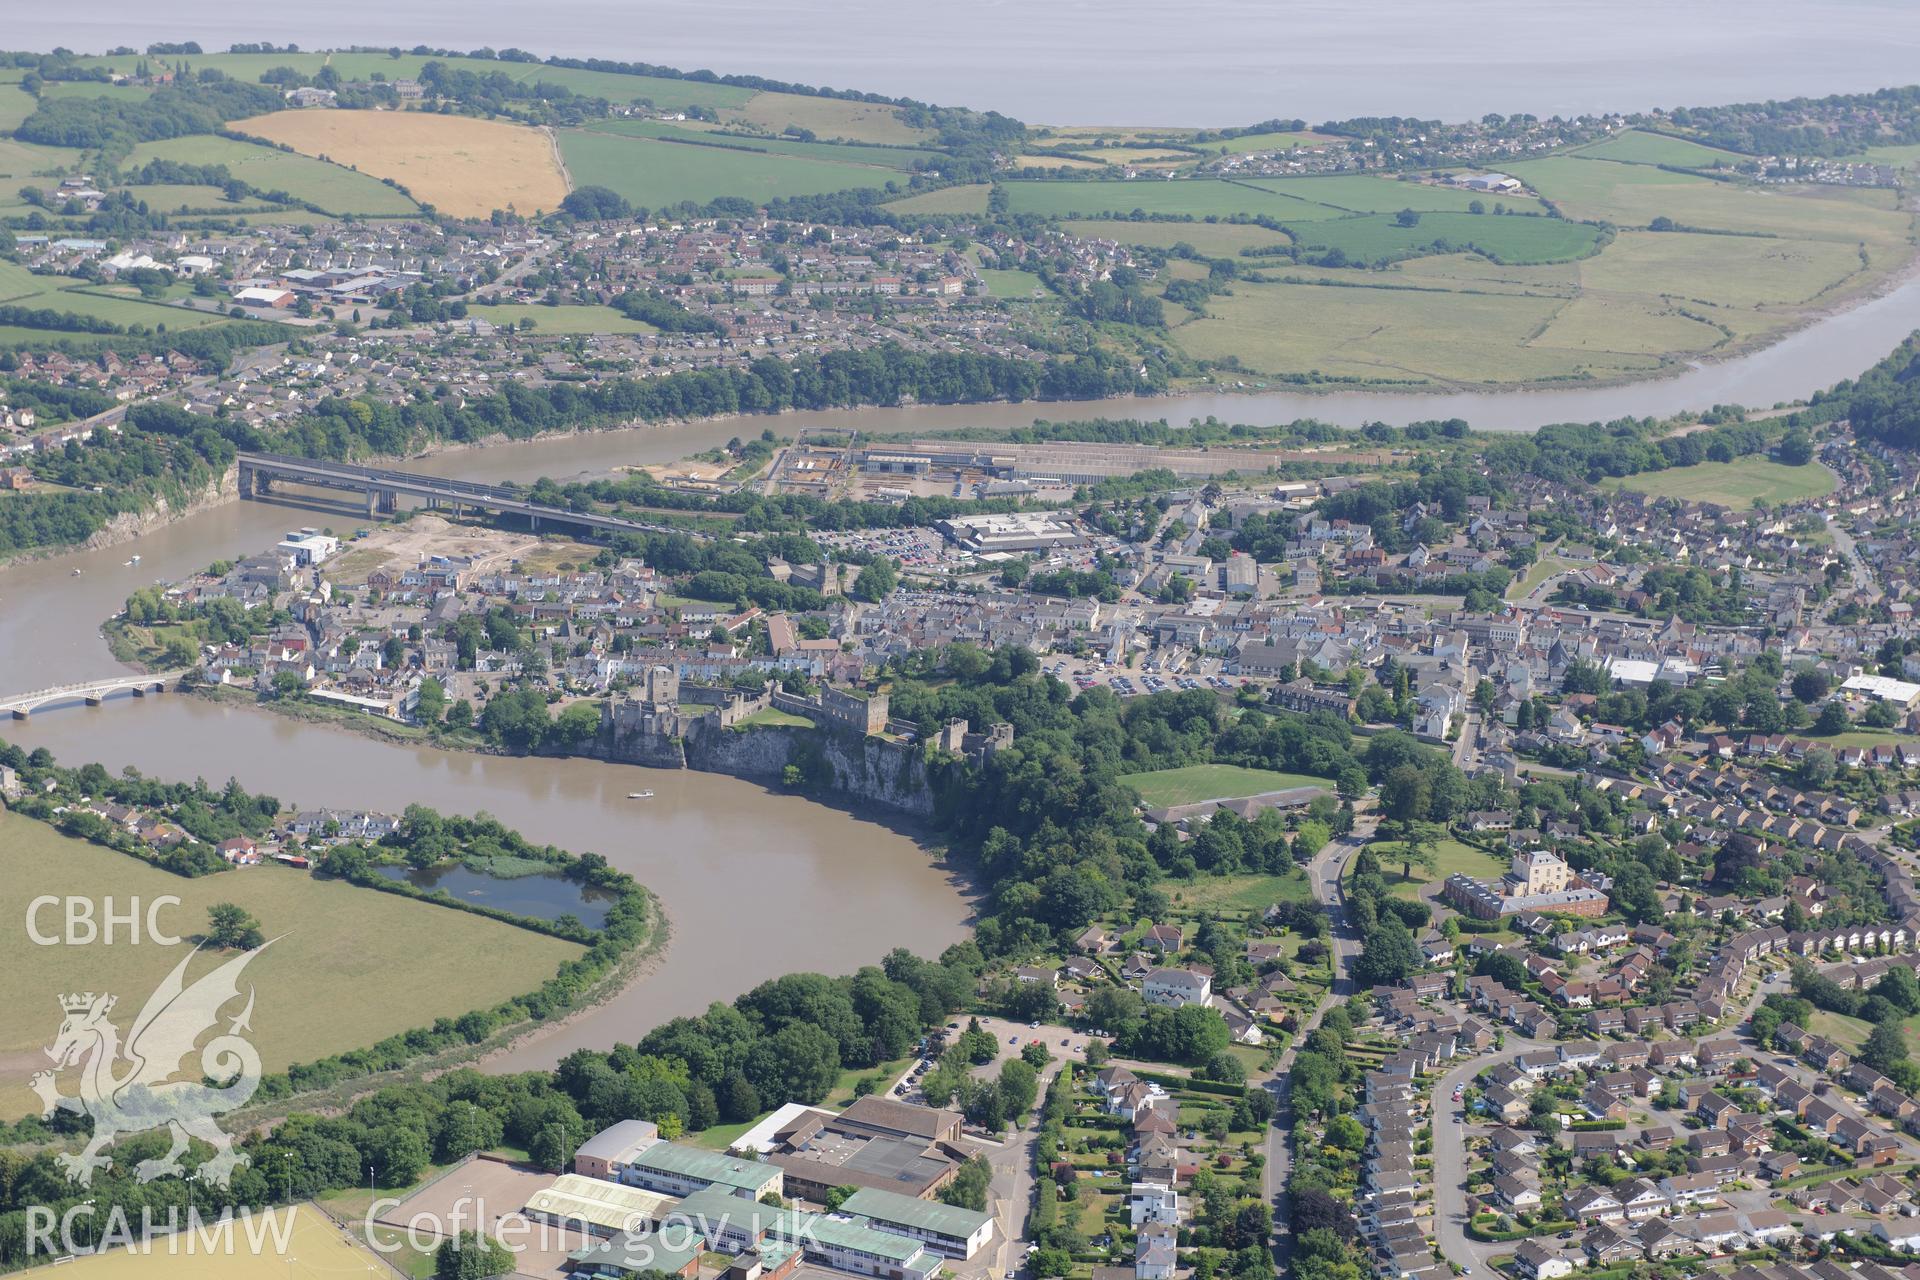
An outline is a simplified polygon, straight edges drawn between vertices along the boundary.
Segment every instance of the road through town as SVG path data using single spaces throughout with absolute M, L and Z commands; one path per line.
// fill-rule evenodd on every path
M 1272 1093 L 1276 1108 L 1267 1135 L 1262 1187 L 1274 1207 L 1276 1230 L 1273 1244 L 1276 1266 L 1286 1268 L 1292 1244 L 1286 1186 L 1291 1166 L 1291 1141 L 1294 1119 L 1290 1102 L 1289 1075 L 1297 1047 L 1335 1004 L 1347 998 L 1355 988 L 1350 972 L 1361 945 L 1346 916 L 1341 884 L 1351 859 L 1373 838 L 1375 819 L 1366 816 L 1358 820 L 1352 833 L 1329 842 L 1307 866 L 1313 897 L 1324 907 L 1329 921 L 1334 982 L 1277 1062 L 1271 1076 L 1260 1083 Z

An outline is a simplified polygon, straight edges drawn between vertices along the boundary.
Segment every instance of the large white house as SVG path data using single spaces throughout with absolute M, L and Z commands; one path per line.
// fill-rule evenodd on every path
M 1207 1004 L 1211 995 L 1211 982 L 1209 977 L 1188 970 L 1163 968 L 1150 971 L 1142 981 L 1142 996 L 1150 1004 L 1176 1008 L 1189 1004 Z

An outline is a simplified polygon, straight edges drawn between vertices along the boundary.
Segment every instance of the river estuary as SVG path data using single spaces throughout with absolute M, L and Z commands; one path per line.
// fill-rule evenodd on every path
M 754 0 L 573 0 L 564 5 L 530 6 L 510 0 L 336 0 L 324 5 L 261 4 L 254 0 L 92 0 L 79 6 L 9 6 L 9 47 L 90 50 L 196 38 L 212 51 L 238 40 L 296 41 L 307 47 L 520 47 L 538 54 L 632 60 L 861 90 L 1005 112 L 1029 122 L 1214 127 L 1298 116 L 1310 121 L 1393 114 L 1457 122 L 1490 112 L 1550 115 L 1788 98 L 1910 84 L 1920 43 L 1920 10 L 1905 0 L 1557 0 L 1368 0 L 1209 0 L 1200 6 L 1133 0 L 983 0 L 958 7 L 935 0 L 835 0 L 802 6 Z
M 730 999 L 763 979 L 802 969 L 844 973 L 900 945 L 931 955 L 966 935 L 967 891 L 906 830 L 722 776 L 595 763 L 483 756 L 379 741 L 336 728 L 299 723 L 249 708 L 172 695 L 44 711 L 28 722 L 0 724 L 0 734 L 28 748 L 45 745 L 69 765 L 94 760 L 174 778 L 238 779 L 303 807 L 365 807 L 396 812 L 413 802 L 460 814 L 486 810 L 535 840 L 603 854 L 657 893 L 672 923 L 673 942 L 652 973 L 601 1007 L 496 1059 L 501 1070 L 546 1067 L 575 1048 L 634 1040 L 656 1022 Z M 97 631 L 133 587 L 269 544 L 282 529 L 308 523 L 349 524 L 347 517 L 261 503 L 232 503 L 169 525 L 134 544 L 20 564 L 0 572 L 0 689 L 37 689 L 116 669 Z M 619 457 L 628 462 L 666 460 L 726 439 L 734 427 L 713 425 L 620 434 Z M 499 455 L 479 450 L 444 454 L 426 464 L 442 473 L 476 478 L 501 475 Z M 564 454 L 579 442 L 516 448 L 516 458 L 534 466 L 542 448 Z M 651 800 L 627 800 L 634 790 L 653 790 Z

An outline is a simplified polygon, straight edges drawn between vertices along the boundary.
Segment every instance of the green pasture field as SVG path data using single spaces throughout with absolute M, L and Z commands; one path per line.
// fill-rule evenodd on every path
M 611 307 L 594 305 L 476 304 L 468 307 L 468 316 L 486 320 L 498 326 L 514 326 L 524 319 L 534 320 L 534 332 L 545 334 L 650 334 L 656 332 L 653 326 L 630 318 Z
M 205 929 L 209 905 L 231 901 L 251 912 L 274 943 L 248 967 L 247 977 L 258 989 L 252 1036 L 268 1071 L 372 1043 L 401 1031 L 495 1003 L 536 987 L 581 952 L 579 946 L 481 917 L 268 864 L 187 880 L 20 816 L 0 814 L 0 867 L 23 898 L 48 895 L 147 901 L 171 894 L 183 905 L 161 913 L 163 925 L 184 938 Z M 0 1057 L 24 1057 L 49 1042 L 60 1021 L 55 994 L 76 989 L 113 992 L 128 1017 L 190 948 L 153 945 L 43 947 L 32 945 L 24 928 L 8 931 L 0 989 L 13 1016 L 0 1033 Z M 0 1092 L 0 1114 L 19 1117 L 31 1104 L 23 1072 Z M 222 961 L 218 955 L 202 955 L 189 970 L 195 977 Z
M 460 58 L 432 58 L 403 52 L 398 58 L 382 52 L 310 53 L 292 54 L 203 54 L 188 58 L 196 69 L 211 67 L 248 82 L 258 82 L 261 73 L 287 66 L 311 76 L 329 64 L 346 80 L 365 80 L 379 72 L 389 81 L 416 77 L 427 61 L 439 61 L 451 68 L 485 76 L 497 72 L 523 83 L 543 82 L 563 85 L 576 94 L 599 97 L 623 104 L 645 99 L 662 108 L 700 107 L 723 108 L 743 105 L 755 95 L 754 90 L 709 82 L 545 66 L 537 63 Z M 84 58 L 81 63 L 131 73 L 138 61 L 166 61 L 135 56 Z
M 1237 154 L 1315 146 L 1330 140 L 1329 136 L 1307 131 L 1293 132 L 1266 132 L 1204 142 L 1192 142 L 1193 146 L 1216 153 Z
M 941 188 L 888 202 L 884 207 L 902 212 L 933 215 L 938 214 L 977 215 L 986 213 L 990 189 L 989 185 L 982 183 Z
M 114 336 L 74 332 L 54 331 L 11 325 L 0 325 L 0 350 L 31 349 L 35 350 L 58 349 L 75 352 L 91 352 L 105 347 L 114 340 Z
M 1308 786 L 1329 787 L 1328 779 L 1228 764 L 1202 764 L 1169 769 L 1122 775 L 1118 781 L 1133 788 L 1149 808 L 1187 804 L 1209 800 L 1242 798 L 1279 790 Z
M 1539 349 L 1555 349 L 1592 354 L 1636 355 L 1657 358 L 1678 353 L 1705 352 L 1729 342 L 1729 334 L 1695 315 L 1717 315 L 1717 309 L 1692 308 L 1694 315 L 1655 299 L 1595 293 L 1572 298 L 1527 345 Z
M 1862 153 L 1848 158 L 1854 160 L 1886 164 L 1898 167 L 1910 166 L 1920 162 L 1920 144 L 1904 144 L 1880 147 L 1871 147 Z
M 153 93 L 152 87 L 128 84 L 118 84 L 80 80 L 76 81 L 44 81 L 41 96 L 49 98 L 101 98 L 118 101 L 140 101 Z
M 1126 244 L 1168 249 L 1180 243 L 1190 244 L 1203 255 L 1214 257 L 1234 257 L 1244 248 L 1284 247 L 1292 239 L 1285 233 L 1249 223 L 1203 222 L 1185 223 L 1114 220 L 1077 220 L 1064 224 L 1065 229 L 1076 236 L 1111 239 Z
M 1580 267 L 1594 259 L 1544 264 L 1502 264 L 1473 254 L 1459 253 L 1409 259 L 1390 267 L 1390 277 L 1413 286 L 1572 297 L 1580 290 Z M 1325 276 L 1335 280 L 1348 277 L 1345 271 L 1327 271 Z
M 1882 255 L 1907 252 L 1912 219 L 1896 207 L 1895 193 L 1809 186 L 1765 188 L 1678 173 L 1645 165 L 1625 165 L 1568 156 L 1516 163 L 1509 170 L 1557 204 L 1568 217 L 1584 220 L 1606 220 L 1622 227 L 1644 228 L 1656 217 L 1666 217 L 1682 228 L 1859 243 Z
M 1351 258 L 1363 261 L 1419 256 L 1442 240 L 1456 249 L 1471 247 L 1482 255 L 1504 263 L 1531 264 L 1565 261 L 1592 255 L 1601 233 L 1595 227 L 1554 218 L 1460 213 L 1426 213 L 1414 227 L 1398 226 L 1396 214 L 1380 214 L 1303 223 L 1293 231 L 1303 250 L 1340 248 Z
M 281 191 L 333 213 L 352 213 L 370 216 L 407 216 L 418 212 L 418 206 L 404 194 L 373 177 L 329 162 L 264 145 L 209 135 L 200 135 L 139 144 L 130 155 L 126 166 L 134 169 L 154 158 L 186 164 L 225 165 L 233 176 L 265 191 Z
M 1070 181 L 1018 180 L 1005 183 L 1011 212 L 1058 217 L 1114 214 L 1125 215 L 1137 210 L 1150 214 L 1202 217 L 1211 215 L 1262 214 L 1279 219 L 1311 215 L 1304 212 L 1309 206 L 1303 201 L 1287 201 L 1248 185 L 1210 179 L 1146 179 L 1127 181 Z M 1337 211 L 1328 209 L 1323 216 L 1339 216 Z
M 645 138 L 762 153 L 894 168 L 904 171 L 944 159 L 944 153 L 920 148 L 841 144 L 703 130 L 665 121 L 629 119 L 596 122 L 588 127 L 594 131 L 628 137 Z
M 1656 358 L 1535 349 L 1528 345 L 1565 303 L 1565 298 L 1511 293 L 1464 293 L 1367 287 L 1371 273 L 1352 271 L 1328 274 L 1351 279 L 1356 288 L 1308 284 L 1236 284 L 1232 293 L 1208 299 L 1208 315 L 1174 329 L 1174 341 L 1192 357 L 1217 360 L 1234 354 L 1252 371 L 1266 373 L 1318 372 L 1326 376 L 1446 385 L 1455 382 L 1502 384 L 1586 375 L 1601 377 L 1647 372 L 1660 366 Z
M 37 100 L 17 84 L 0 85 L 0 131 L 12 131 L 39 107 Z
M 1408 208 L 1422 212 L 1467 212 L 1476 201 L 1489 211 L 1498 203 L 1510 210 L 1545 212 L 1539 201 L 1523 195 L 1499 196 L 1471 192 L 1454 187 L 1364 175 L 1334 175 L 1285 178 L 1246 178 L 1247 184 L 1276 193 L 1354 213 L 1389 213 Z
M 1622 231 L 1603 253 L 1581 264 L 1581 285 L 1588 290 L 1690 299 L 1733 308 L 1805 304 L 1846 285 L 1863 270 L 1857 246 L 1836 241 L 1723 236 L 1667 232 Z
M 23 186 L 37 186 L 47 191 L 58 185 L 53 175 L 70 171 L 81 163 L 84 153 L 78 149 L 51 147 L 23 142 L 10 137 L 0 137 L 0 208 L 10 212 L 24 207 L 17 194 Z
M 1001 299 L 1026 301 L 1049 296 L 1049 292 L 1038 276 L 1028 271 L 982 268 L 979 273 L 986 284 L 990 296 Z
M 885 168 L 623 137 L 595 131 L 569 129 L 558 132 L 562 153 L 575 186 L 600 185 L 615 190 L 641 208 L 659 209 L 688 201 L 703 204 L 724 195 L 762 202 L 781 196 L 802 196 L 859 188 L 878 188 L 899 175 Z
M 792 125 L 810 131 L 822 142 L 837 139 L 875 144 L 913 146 L 931 140 L 933 132 L 909 125 L 898 108 L 884 104 L 815 96 L 762 92 L 722 112 L 722 120 L 777 134 Z
M 37 275 L 16 264 L 0 262 L 0 304 L 52 310 L 102 319 L 123 325 L 166 326 L 171 329 L 203 327 L 223 322 L 223 315 L 169 307 L 134 298 L 117 297 L 95 292 L 84 282 L 69 277 Z M 107 337 L 53 330 L 22 329 L 18 331 L 36 335 L 39 342 Z
M 196 210 L 214 210 L 221 214 L 280 209 L 284 206 L 249 197 L 237 203 L 228 203 L 222 187 L 201 185 L 149 184 L 115 188 L 137 201 L 145 201 L 152 209 L 162 212 L 173 212 L 184 208 Z
M 1605 487 L 1745 509 L 1760 500 L 1772 505 L 1820 497 L 1834 490 L 1834 476 L 1818 465 L 1789 466 L 1751 455 L 1725 463 L 1711 462 L 1601 481 Z
M 1583 159 L 1576 155 L 1560 155 L 1510 164 L 1505 170 L 1557 205 L 1566 216 L 1579 219 L 1607 219 L 1622 225 L 1644 225 L 1651 217 L 1636 219 L 1622 216 L 1631 207 L 1637 207 L 1649 198 L 1644 189 L 1652 189 L 1655 196 L 1674 189 L 1689 189 L 1709 184 L 1710 180 L 1648 166 L 1615 164 Z
M 1570 154 L 1586 158 L 1597 158 L 1628 163 L 1703 169 L 1721 166 L 1732 167 L 1751 158 L 1677 137 L 1636 130 L 1628 130 L 1598 142 L 1574 149 Z
M 164 326 L 170 330 L 203 328 L 225 323 L 226 317 L 219 313 L 158 304 L 136 299 L 97 294 L 86 288 L 56 292 L 27 300 L 17 305 L 49 308 L 78 315 L 89 316 L 128 326 L 143 326 L 152 329 Z M 63 335 L 50 331 L 46 336 L 56 338 Z

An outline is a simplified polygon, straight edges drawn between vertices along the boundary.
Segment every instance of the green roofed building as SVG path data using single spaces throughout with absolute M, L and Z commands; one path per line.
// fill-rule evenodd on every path
M 929 1248 L 950 1258 L 969 1259 L 992 1239 L 994 1219 L 986 1213 L 873 1188 L 862 1188 L 841 1204 L 840 1212 L 862 1219 L 877 1230 L 920 1241 Z
M 806 1259 L 837 1270 L 888 1280 L 932 1280 L 941 1273 L 941 1259 L 919 1242 L 841 1217 L 790 1210 L 782 1214 L 769 1233 L 774 1241 L 800 1247 Z
M 641 1238 L 619 1237 L 575 1251 L 569 1255 L 569 1275 L 576 1277 L 589 1277 L 593 1280 L 623 1280 L 649 1272 L 658 1272 L 691 1280 L 698 1275 L 703 1252 L 698 1242 L 683 1248 L 669 1248 L 658 1235 Z
M 773 1207 L 746 1200 L 715 1187 L 690 1195 L 666 1215 L 660 1232 L 667 1240 L 681 1244 L 686 1230 L 697 1234 L 712 1251 L 731 1254 L 782 1247 L 799 1250 L 806 1261 L 877 1280 L 932 1280 L 941 1272 L 941 1259 L 918 1240 L 883 1231 L 860 1220 Z
M 716 1185 L 688 1196 L 666 1213 L 662 1221 L 662 1231 L 671 1235 L 683 1227 L 703 1237 L 711 1250 L 721 1253 L 736 1253 L 756 1248 L 786 1210 L 733 1194 Z
M 620 1173 L 621 1182 L 672 1197 L 686 1197 L 715 1186 L 734 1196 L 757 1199 L 764 1194 L 784 1195 L 783 1171 L 776 1165 L 668 1142 L 660 1142 L 632 1156 Z

